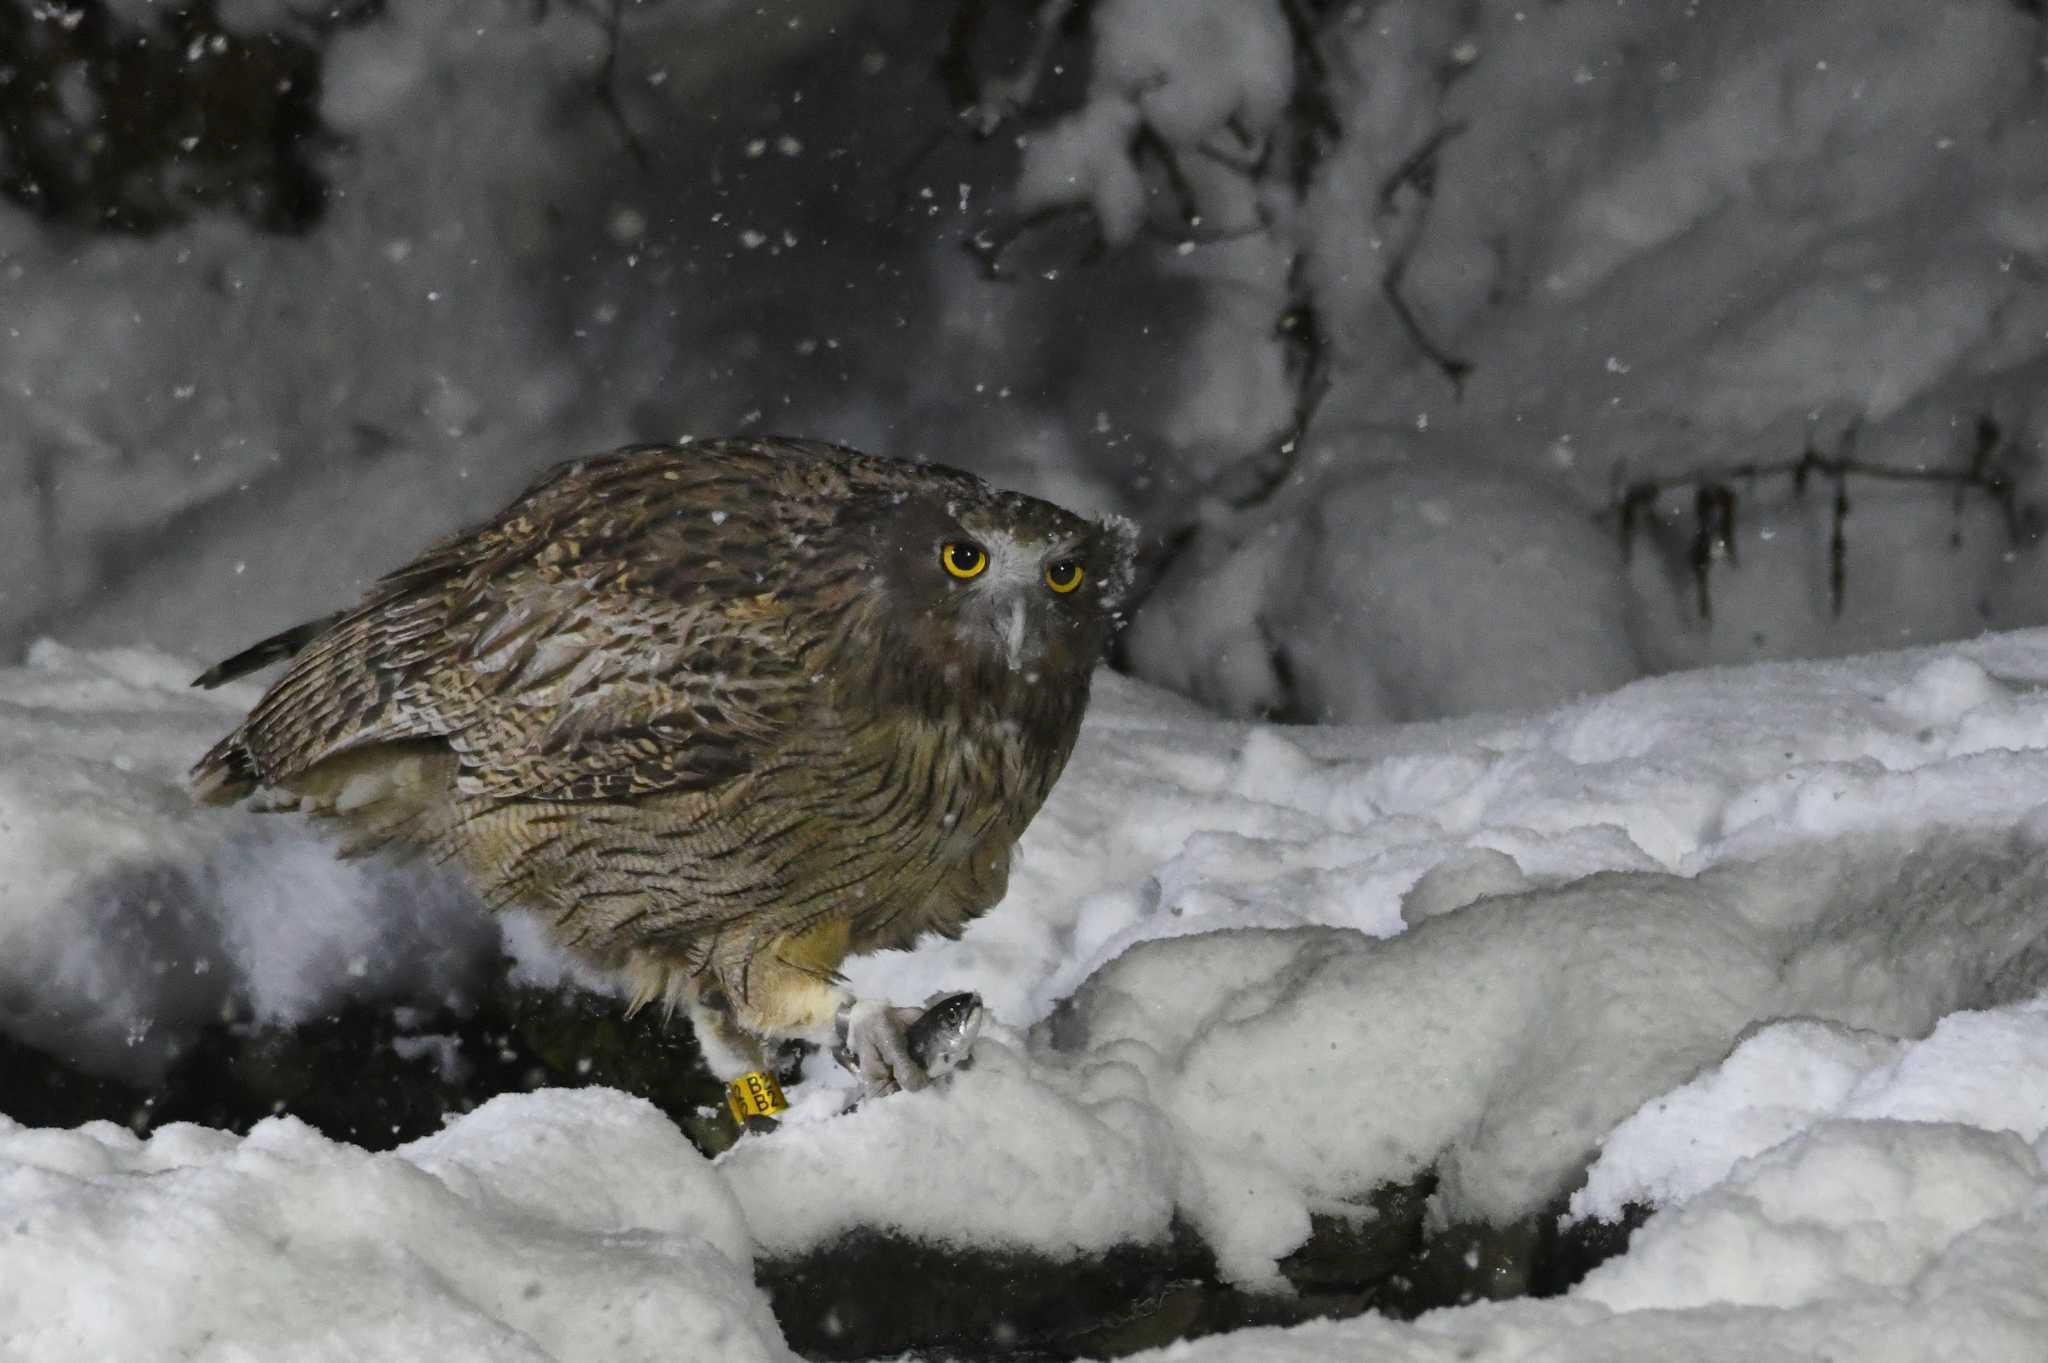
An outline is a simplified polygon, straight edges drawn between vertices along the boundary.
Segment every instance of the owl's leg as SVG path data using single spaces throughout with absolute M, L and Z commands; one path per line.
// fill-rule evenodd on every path
M 799 1041 L 822 1047 L 834 1041 L 836 1018 L 850 999 L 834 970 L 845 954 L 844 925 L 826 924 L 810 931 L 722 941 L 710 952 L 705 968 L 692 983 L 693 1020 L 701 1015 L 700 1028 L 728 1055 L 713 1059 L 710 1046 L 706 1046 L 707 1061 L 725 1078 L 751 1069 L 767 1069 L 781 1042 Z M 721 1059 L 731 1067 L 731 1075 L 721 1068 Z
M 832 1047 L 835 1055 L 862 1079 L 869 1097 L 902 1088 L 916 1090 L 928 1083 L 927 1070 L 907 1036 L 907 1029 L 925 1014 L 922 1008 L 896 1008 L 856 999 L 840 984 L 836 969 L 848 953 L 849 926 L 845 918 L 833 918 L 777 936 L 738 955 L 719 972 L 736 1026 L 762 1039 L 794 1038 Z
M 726 1000 L 714 991 L 691 998 L 688 1010 L 693 1030 L 706 1065 L 719 1079 L 729 1081 L 745 1073 L 772 1069 L 769 1049 L 760 1038 L 739 1027 Z
M 628 1014 L 659 1001 L 667 1014 L 686 1007 L 705 1065 L 721 1080 L 730 1080 L 754 1071 L 777 1071 L 780 1042 L 799 1040 L 822 1046 L 834 1038 L 833 1023 L 847 995 L 830 978 L 787 966 L 766 949 L 696 952 L 642 948 L 627 958 L 624 969 L 633 988 Z

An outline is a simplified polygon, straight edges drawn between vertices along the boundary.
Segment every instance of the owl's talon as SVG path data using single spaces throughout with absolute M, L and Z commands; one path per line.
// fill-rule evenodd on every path
M 916 1058 L 909 1043 L 908 1029 L 925 1011 L 917 1008 L 894 1008 L 881 1003 L 862 1000 L 843 1007 L 838 1018 L 839 1041 L 834 1053 L 839 1062 L 863 1081 L 862 1099 L 876 1097 L 898 1090 L 917 1091 L 930 1082 L 924 1066 Z
M 893 1008 L 880 1004 L 860 1002 L 842 1006 L 838 1018 L 839 1043 L 834 1052 L 841 1064 L 863 1078 L 862 1098 L 882 1096 L 897 1089 L 916 1090 L 967 1064 L 986 1015 L 978 993 L 963 992 L 933 997 L 924 1008 Z

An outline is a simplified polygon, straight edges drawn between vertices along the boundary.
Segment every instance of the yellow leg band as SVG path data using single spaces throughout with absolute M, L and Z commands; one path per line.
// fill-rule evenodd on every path
M 744 1126 L 748 1118 L 754 1116 L 773 1116 L 788 1108 L 788 1103 L 777 1081 L 771 1074 L 755 1071 L 736 1078 L 728 1084 L 726 1094 L 729 1108 L 737 1122 Z

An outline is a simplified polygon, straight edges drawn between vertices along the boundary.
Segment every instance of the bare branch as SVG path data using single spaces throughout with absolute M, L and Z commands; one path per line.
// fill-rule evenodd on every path
M 1798 458 L 1766 463 L 1751 463 L 1623 483 L 1597 518 L 1616 517 L 1623 561 L 1631 559 L 1636 524 L 1669 492 L 1692 489 L 1694 525 L 1688 560 L 1693 577 L 1701 619 L 1712 620 L 1709 578 L 1713 564 L 1723 558 L 1736 562 L 1737 480 L 1753 491 L 1759 479 L 1785 478 L 1795 498 L 1803 498 L 1817 475 L 1832 484 L 1829 512 L 1829 593 L 1832 614 L 1839 618 L 1845 606 L 1847 579 L 1846 524 L 1852 505 L 1848 489 L 1852 478 L 1953 488 L 1953 505 L 1959 518 L 1968 493 L 1980 493 L 1998 509 L 2011 541 L 2023 540 L 2028 530 L 2014 477 L 2001 458 L 2007 447 L 2000 425 L 1987 414 L 1979 418 L 1966 466 L 1959 468 L 1910 468 L 1873 462 L 1856 456 L 1857 427 L 1849 427 L 1836 454 L 1822 454 L 1809 439 Z M 1961 546 L 1960 522 L 1950 535 L 1951 548 Z
M 1472 363 L 1449 352 L 1433 340 L 1401 292 L 1405 271 L 1420 233 L 1410 233 L 1395 250 L 1381 280 L 1381 292 L 1415 348 L 1443 374 L 1452 387 L 1454 396 L 1462 397 L 1464 379 L 1473 371 Z M 1426 204 L 1434 195 L 1437 158 L 1449 140 L 1467 130 L 1468 123 L 1455 119 L 1439 127 L 1392 170 L 1381 184 L 1375 199 L 1377 215 L 1384 218 L 1397 212 L 1396 197 L 1403 187 L 1412 187 Z
M 1284 0 L 1281 7 L 1293 41 L 1294 78 L 1287 123 L 1293 134 L 1290 176 L 1296 197 L 1306 196 L 1312 184 L 1314 173 L 1332 143 L 1342 136 L 1342 126 L 1328 92 L 1329 68 L 1321 49 L 1317 20 L 1308 0 Z
M 1452 139 L 1468 130 L 1470 124 L 1459 118 L 1441 125 L 1385 177 L 1376 195 L 1376 211 L 1382 217 L 1390 215 L 1396 210 L 1395 197 L 1402 187 L 1413 186 L 1426 201 L 1434 196 L 1437 158 L 1444 146 Z
M 603 29 L 605 39 L 604 54 L 595 76 L 595 99 L 616 130 L 623 146 L 637 167 L 644 172 L 651 168 L 651 160 L 644 144 L 627 119 L 618 96 L 617 78 L 624 12 L 628 0 L 566 0 L 568 8 L 591 19 Z
M 1415 348 L 1440 371 L 1451 385 L 1455 396 L 1462 397 L 1464 381 L 1474 368 L 1471 362 L 1446 351 L 1431 338 L 1411 309 L 1401 291 L 1401 281 L 1405 271 L 1406 261 L 1405 256 L 1388 267 L 1381 280 L 1381 292 Z
M 965 238 L 962 245 L 979 263 L 983 278 L 992 282 L 1013 283 L 1016 277 L 1004 268 L 1004 257 L 1020 239 L 1040 230 L 1061 223 L 1085 219 L 1092 227 L 1096 225 L 1092 207 L 1084 202 L 1047 207 L 1025 215 L 985 226 Z M 1099 257 L 1103 249 L 1099 229 L 1094 232 L 1093 243 L 1082 256 L 1083 263 Z

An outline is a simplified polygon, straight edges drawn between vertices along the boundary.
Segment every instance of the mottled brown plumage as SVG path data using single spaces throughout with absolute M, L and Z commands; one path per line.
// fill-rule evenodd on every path
M 538 910 L 564 945 L 634 978 L 637 1000 L 685 1001 L 740 1051 L 727 1065 L 757 1062 L 750 1038 L 823 1037 L 846 998 L 835 972 L 845 955 L 905 945 L 927 930 L 951 934 L 1003 896 L 1012 847 L 1067 762 L 1130 561 L 1129 533 L 941 466 L 908 464 L 807 441 L 728 440 L 622 450 L 554 469 L 487 525 L 449 538 L 376 585 L 360 606 L 260 643 L 199 679 L 209 685 L 291 655 L 295 660 L 241 724 L 194 767 L 195 790 L 221 803 L 267 788 L 287 804 L 341 821 L 353 852 L 391 843 L 461 862 L 489 903 Z

